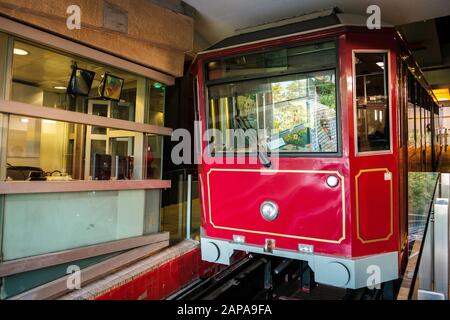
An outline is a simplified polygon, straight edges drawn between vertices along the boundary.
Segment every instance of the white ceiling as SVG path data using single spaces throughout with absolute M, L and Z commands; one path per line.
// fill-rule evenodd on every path
M 213 44 L 233 34 L 235 30 L 270 22 L 332 7 L 338 7 L 345 13 L 366 14 L 366 10 L 369 5 L 376 4 L 380 6 L 383 21 L 395 25 L 399 25 L 450 15 L 450 0 L 183 0 L 197 10 L 199 15 L 195 17 L 197 33 L 209 44 Z

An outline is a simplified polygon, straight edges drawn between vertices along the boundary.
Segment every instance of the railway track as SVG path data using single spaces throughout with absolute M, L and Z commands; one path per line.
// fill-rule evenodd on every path
M 345 289 L 315 284 L 313 276 L 306 264 L 298 261 L 255 255 L 249 255 L 218 274 L 207 279 L 199 280 L 168 298 L 170 300 L 247 300 L 363 300 L 379 300 L 387 298 L 384 290 L 370 290 L 366 288 L 355 290 Z

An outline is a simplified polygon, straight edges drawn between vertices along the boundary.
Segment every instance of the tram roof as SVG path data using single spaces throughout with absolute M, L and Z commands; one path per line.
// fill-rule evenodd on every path
M 258 42 L 270 39 L 281 38 L 295 34 L 312 32 L 316 30 L 325 29 L 341 26 L 366 26 L 367 16 L 348 14 L 344 14 L 337 8 L 333 8 L 296 17 L 254 27 L 238 30 L 236 34 L 222 40 L 203 52 L 215 51 L 226 48 L 233 47 L 245 44 Z M 391 25 L 382 23 L 382 27 L 394 27 Z

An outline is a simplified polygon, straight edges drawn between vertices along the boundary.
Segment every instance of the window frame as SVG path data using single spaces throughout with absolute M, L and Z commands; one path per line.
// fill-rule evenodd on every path
M 379 155 L 389 155 L 393 154 L 394 135 L 393 134 L 393 121 L 392 98 L 392 94 L 391 90 L 392 86 L 391 71 L 392 71 L 391 60 L 391 53 L 389 49 L 352 49 L 352 70 L 353 84 L 352 88 L 353 92 L 353 118 L 354 141 L 355 157 L 359 157 Z M 387 81 L 386 85 L 388 93 L 389 123 L 389 135 L 390 139 L 389 144 L 389 150 L 364 151 L 360 152 L 358 144 L 357 115 L 357 107 L 356 74 L 356 53 L 382 53 L 387 55 L 387 62 L 388 66 L 385 71 L 387 77 Z
M 210 114 L 209 101 L 209 86 L 222 85 L 233 83 L 249 81 L 261 79 L 267 79 L 293 75 L 297 75 L 327 71 L 334 71 L 335 76 L 336 104 L 336 133 L 337 151 L 332 153 L 308 152 L 289 151 L 291 152 L 267 151 L 269 157 L 274 154 L 281 158 L 343 158 L 342 127 L 342 116 L 340 87 L 340 74 L 339 43 L 338 38 L 334 37 L 332 38 L 326 38 L 313 41 L 299 42 L 287 45 L 280 45 L 268 48 L 234 54 L 229 56 L 223 56 L 206 59 L 202 62 L 202 69 L 204 81 L 203 91 L 204 93 L 203 107 L 204 115 L 205 131 L 209 129 L 209 118 Z M 208 70 L 208 63 L 218 59 L 241 56 L 245 54 L 263 53 L 281 48 L 294 48 L 300 46 L 325 42 L 334 42 L 335 46 L 335 52 L 334 67 L 314 69 L 308 68 L 300 72 L 299 69 L 294 69 L 288 72 L 275 72 L 268 75 L 262 74 L 222 79 L 209 81 L 207 78 Z M 231 157 L 257 157 L 259 153 L 246 151 L 247 152 L 226 151 L 224 152 L 213 152 L 207 157 L 214 158 L 221 157 L 224 159 Z M 208 146 L 208 140 L 204 143 Z
M 74 56 L 91 62 L 100 64 L 134 74 L 145 81 L 145 88 L 150 81 L 159 82 L 167 86 L 173 85 L 174 77 L 116 56 L 90 47 L 32 27 L 0 17 L 0 22 L 6 22 L 0 25 L 0 33 L 5 35 L 7 39 L 6 47 L 0 46 L 2 53 L 6 52 L 1 62 L 5 64 L 5 69 L 0 76 L 3 80 L 0 84 L 0 121 L 3 125 L 0 135 L 0 197 L 8 193 L 29 193 L 25 186 L 23 191 L 21 185 L 30 182 L 6 182 L 7 160 L 7 134 L 9 129 L 8 122 L 10 115 L 21 116 L 39 119 L 45 119 L 89 126 L 94 126 L 120 130 L 133 131 L 139 138 L 139 144 L 143 143 L 145 136 L 149 134 L 162 137 L 172 135 L 173 129 L 167 127 L 144 123 L 135 113 L 135 121 L 96 116 L 85 113 L 58 109 L 19 102 L 11 100 L 11 95 L 14 41 L 21 41 L 37 47 L 64 55 Z M 144 169 L 135 171 L 137 176 L 133 182 L 126 181 L 111 184 L 111 180 L 101 184 L 93 184 L 88 180 L 79 180 L 67 182 L 69 189 L 76 189 L 79 181 L 82 188 L 102 190 L 106 184 L 110 183 L 115 189 L 117 185 L 128 190 L 141 189 L 143 185 L 147 189 L 161 188 L 148 183 L 154 179 L 144 178 Z M 50 192 L 59 192 L 51 186 L 54 182 L 44 181 L 41 188 Z M 135 158 L 144 160 L 145 153 L 143 149 L 135 152 Z M 143 93 L 144 105 L 146 105 L 149 94 L 146 89 Z M 144 116 L 145 110 L 140 116 Z

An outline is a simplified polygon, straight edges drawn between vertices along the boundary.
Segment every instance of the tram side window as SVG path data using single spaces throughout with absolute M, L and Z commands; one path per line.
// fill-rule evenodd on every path
M 324 71 L 259 79 L 209 86 L 208 126 L 214 133 L 214 153 L 232 152 L 247 153 L 256 151 L 259 143 L 267 146 L 268 150 L 283 153 L 338 153 L 336 98 L 336 77 L 335 70 Z
M 355 53 L 356 92 L 357 126 L 358 152 L 369 152 L 390 150 L 390 131 L 388 82 L 387 73 L 388 68 L 387 59 L 387 53 Z

